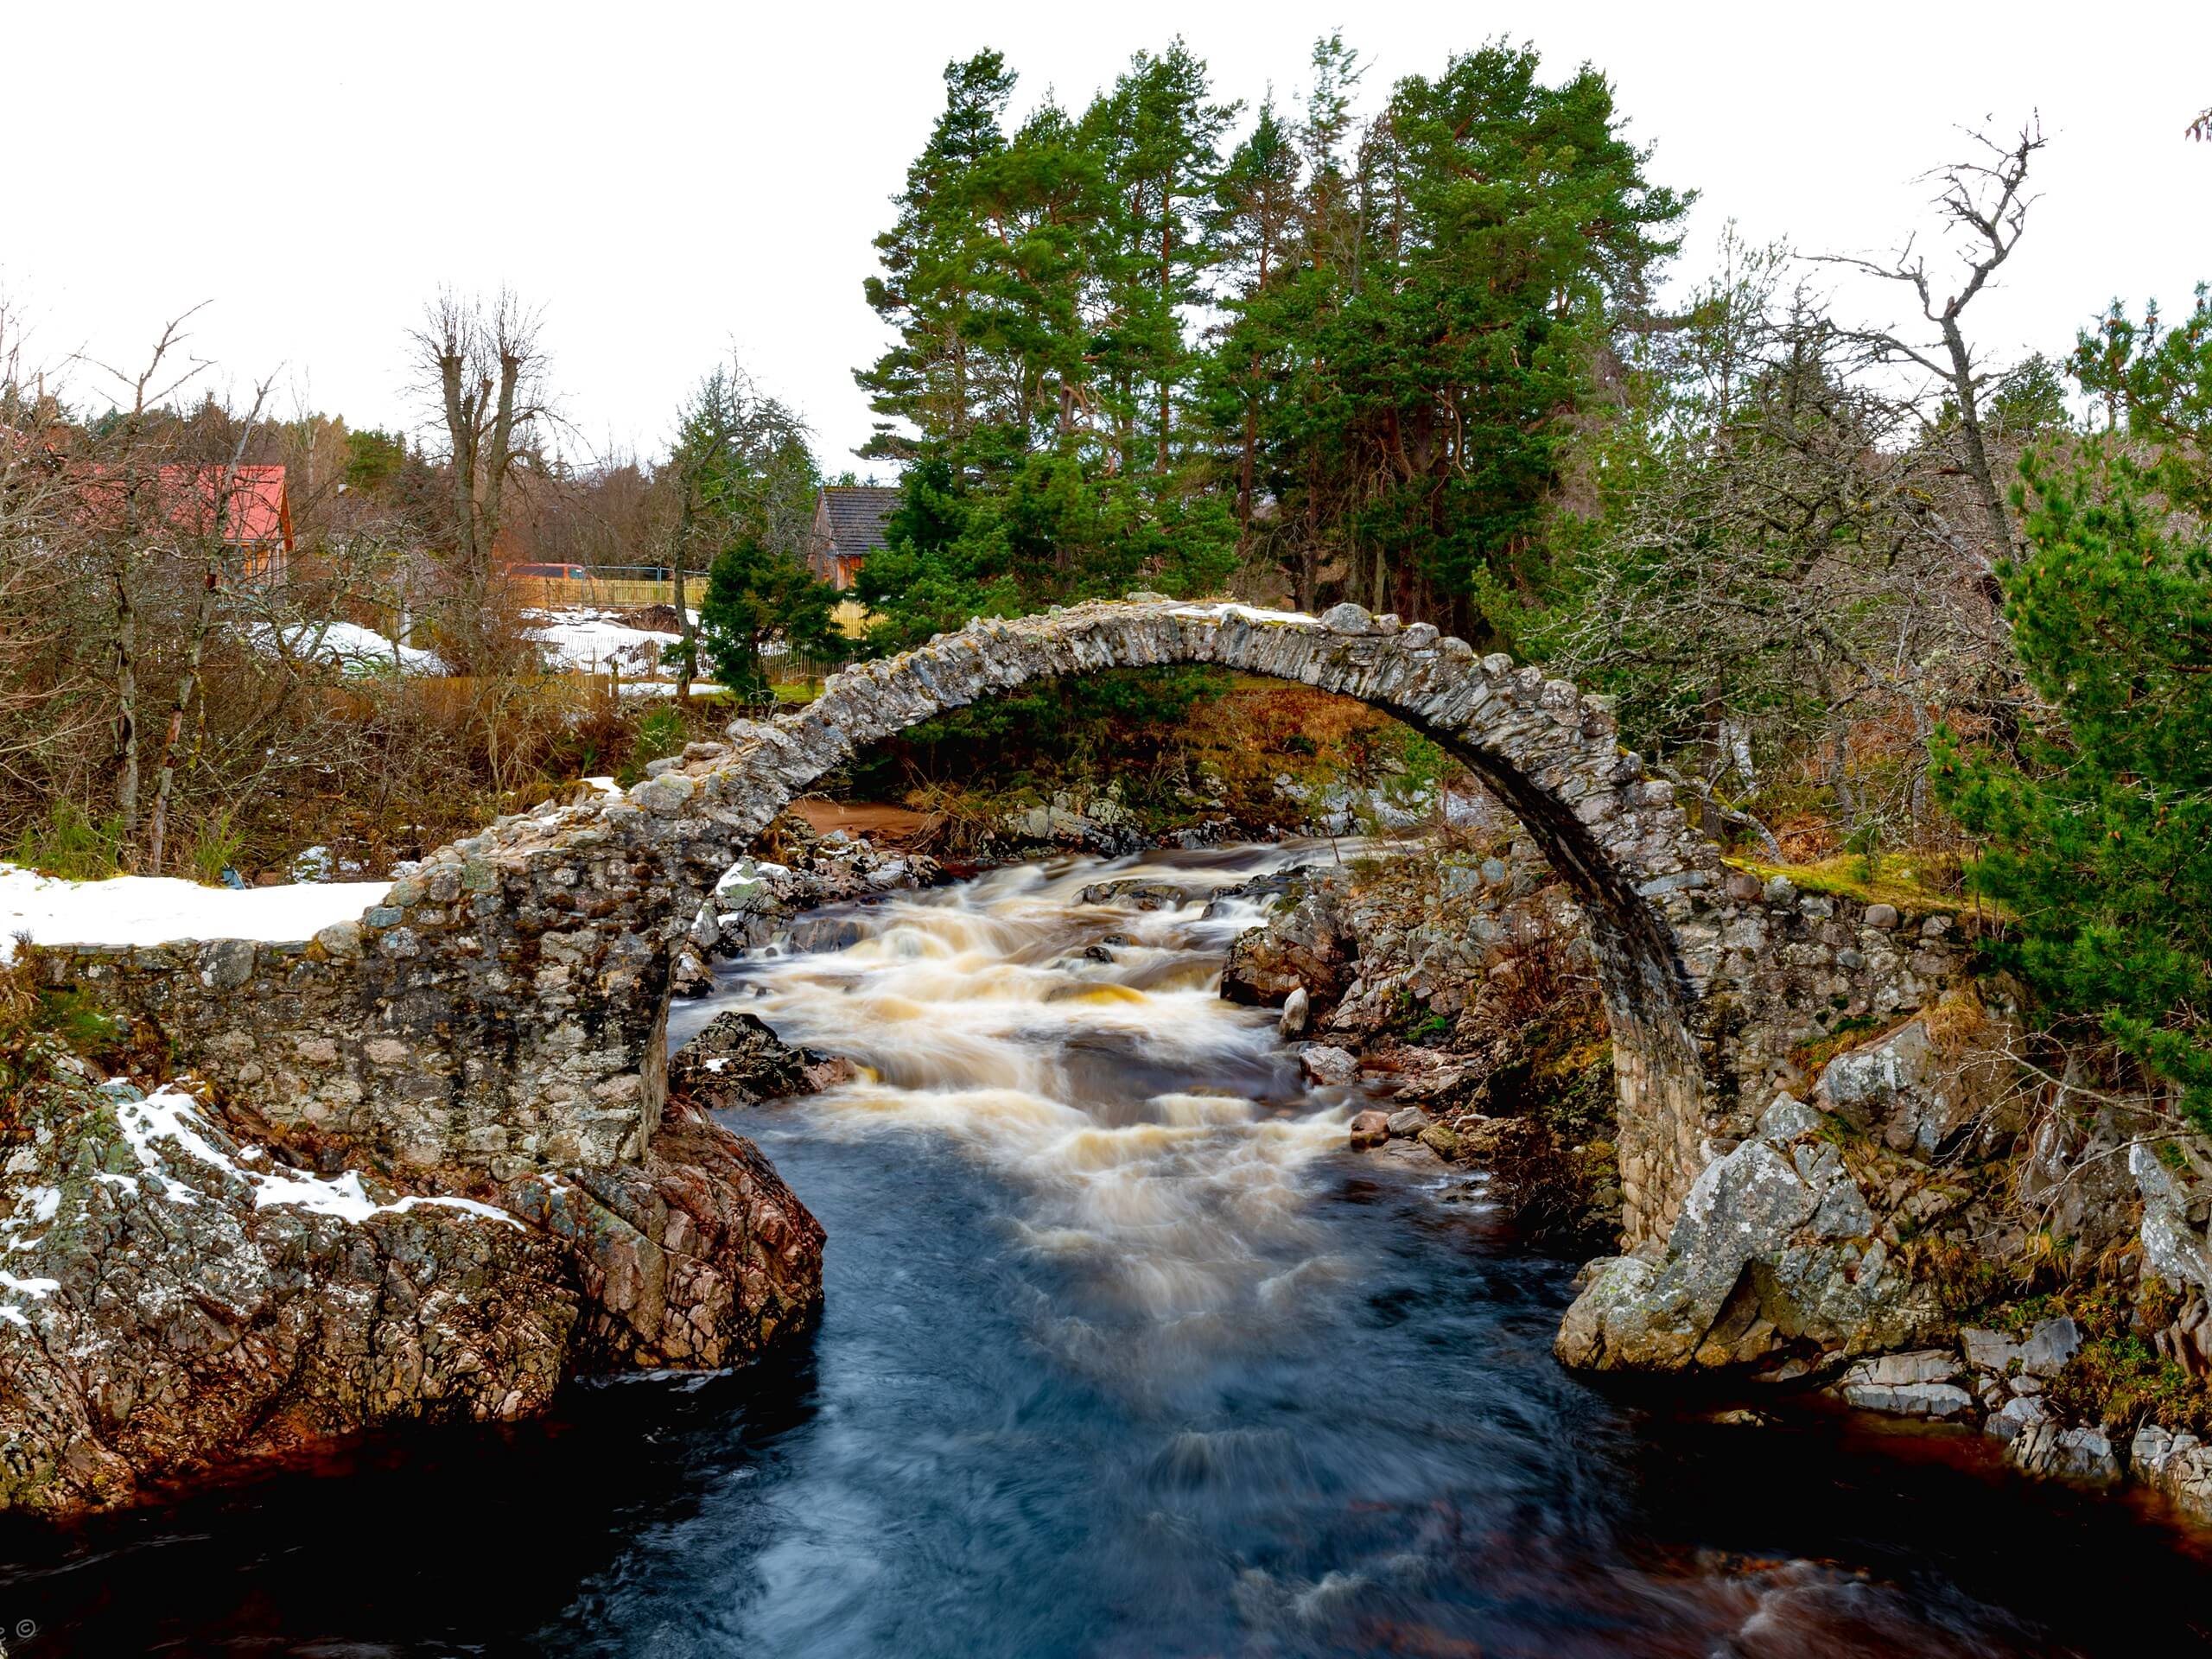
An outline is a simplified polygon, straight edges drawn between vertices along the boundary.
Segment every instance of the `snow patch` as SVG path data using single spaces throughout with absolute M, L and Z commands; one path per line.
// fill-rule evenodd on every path
M 1309 613 L 1266 609 L 1236 602 L 1223 602 L 1214 604 L 1177 607 L 1173 613 L 1177 615 L 1219 617 L 1236 616 L 1258 622 L 1319 626 L 1318 619 Z
M 60 1281 L 49 1277 L 20 1278 L 4 1271 L 0 1271 L 0 1288 L 41 1300 L 60 1287 Z
M 524 613 L 534 623 L 524 632 L 537 645 L 550 668 L 596 673 L 613 664 L 626 671 L 658 668 L 659 653 L 682 642 L 678 633 L 638 628 L 619 620 L 615 613 L 605 611 L 546 612 Z
M 82 944 L 143 946 L 180 941 L 234 939 L 276 942 L 303 941 L 335 922 L 356 919 L 389 891 L 386 881 L 305 883 L 238 890 L 206 887 L 177 878 L 119 876 L 99 881 L 76 881 L 41 875 L 15 864 L 0 862 L 0 963 L 12 960 L 18 934 L 43 944 Z
M 402 673 L 441 676 L 451 671 L 434 651 L 396 644 L 372 629 L 341 620 L 327 623 L 304 625 L 285 631 L 281 638 L 285 649 L 295 655 L 335 664 L 346 673 L 368 673 L 397 671 Z
M 296 1171 L 265 1172 L 240 1166 L 244 1160 L 266 1157 L 264 1148 L 245 1147 L 232 1160 L 207 1141 L 188 1118 L 197 1116 L 198 1106 L 189 1095 L 166 1087 L 140 1101 L 124 1103 L 118 1110 L 118 1124 L 144 1166 L 158 1170 L 162 1160 L 151 1144 L 156 1138 L 170 1141 L 186 1154 L 243 1181 L 252 1189 L 256 1210 L 286 1205 L 358 1225 L 379 1214 L 402 1213 L 421 1205 L 443 1206 L 524 1229 L 521 1221 L 495 1207 L 465 1198 L 410 1196 L 380 1205 L 368 1196 L 356 1171 L 330 1179 Z M 188 1190 L 171 1179 L 164 1194 L 177 1202 L 191 1203 Z

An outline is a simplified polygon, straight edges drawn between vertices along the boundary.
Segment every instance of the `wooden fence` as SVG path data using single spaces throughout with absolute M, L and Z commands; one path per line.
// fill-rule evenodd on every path
M 541 609 L 626 608 L 674 602 L 674 583 L 669 581 L 587 578 L 575 579 L 510 577 L 515 594 L 526 607 Z M 830 613 L 840 632 L 854 640 L 865 638 L 870 614 L 857 601 L 844 600 Z M 692 573 L 686 579 L 686 606 L 695 612 L 704 598 L 707 579 L 704 573 Z
M 558 609 L 588 608 L 626 608 L 674 602 L 674 583 L 671 581 L 588 577 L 578 579 L 510 577 L 512 590 L 524 604 L 535 608 Z M 705 577 L 699 575 L 687 581 L 686 602 L 695 608 L 704 594 Z

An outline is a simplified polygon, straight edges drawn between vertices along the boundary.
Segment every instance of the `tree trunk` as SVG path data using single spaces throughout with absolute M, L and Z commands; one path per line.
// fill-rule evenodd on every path
M 176 753 L 186 714 L 196 690 L 219 585 L 226 526 L 232 512 L 239 474 L 269 390 L 265 383 L 260 389 L 219 480 L 212 522 L 204 530 L 202 582 L 188 643 L 187 664 L 170 708 L 159 761 L 156 798 L 151 813 L 148 849 L 149 874 L 160 874 L 163 861 L 168 810 L 175 784 Z
M 475 461 L 477 435 L 462 385 L 463 359 L 458 352 L 449 352 L 440 359 L 441 383 L 451 450 L 451 482 L 454 492 L 457 550 L 466 577 L 473 583 L 479 563 L 476 530 Z
M 134 849 L 139 818 L 140 757 L 137 715 L 136 608 L 127 569 L 128 549 L 118 551 L 112 575 L 116 601 L 115 650 L 117 671 L 118 772 L 117 802 L 125 849 Z M 126 862 L 136 859 L 127 853 Z
M 1252 389 L 1246 397 L 1239 479 L 1238 513 L 1240 530 L 1240 555 L 1248 551 L 1251 531 L 1258 423 L 1258 404 L 1256 389 L 1258 379 L 1258 359 L 1255 353 L 1252 366 Z
M 2007 511 L 1994 480 L 1981 429 L 1969 353 L 1955 320 L 1946 315 L 1942 324 L 1945 342 L 1953 366 L 1953 383 L 1960 412 L 1961 441 L 1968 472 L 1977 493 L 1996 558 L 2008 557 L 2015 551 Z
M 677 615 L 683 652 L 678 664 L 676 699 L 679 707 L 690 707 L 696 650 L 696 635 L 690 620 L 683 579 L 693 524 L 693 482 L 687 479 L 671 561 L 672 599 Z
M 188 709 L 194 692 L 204 656 L 205 644 L 212 621 L 219 573 L 219 539 L 207 558 L 201 588 L 188 645 L 187 664 L 169 709 L 158 765 L 155 798 L 149 815 L 145 874 L 160 875 L 163 866 L 168 811 L 175 785 L 176 753 Z
M 1172 234 L 1173 229 L 1172 188 L 1163 185 L 1160 245 L 1160 295 L 1164 316 L 1173 322 Z M 1172 381 L 1172 358 L 1161 363 L 1159 401 L 1160 418 L 1157 471 L 1163 475 L 1169 470 Z

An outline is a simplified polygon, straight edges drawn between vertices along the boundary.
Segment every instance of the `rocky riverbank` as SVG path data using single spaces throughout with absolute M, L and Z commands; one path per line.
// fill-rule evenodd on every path
M 221 1100 L 188 1077 L 146 1084 L 39 1035 L 9 1053 L 0 1169 L 0 1507 L 53 1516 L 124 1504 L 215 1471 L 299 1452 L 336 1437 L 406 1421 L 510 1421 L 540 1412 L 569 1376 L 631 1366 L 716 1369 L 744 1363 L 817 1315 L 823 1230 L 751 1142 L 715 1125 L 696 1104 L 674 1095 L 642 1160 L 611 1168 L 546 1169 L 493 1186 L 411 1169 L 404 1178 L 331 1140 L 312 1146 L 272 1135 L 248 1102 Z
M 673 977 L 678 995 L 701 995 L 712 988 L 711 963 L 772 946 L 802 950 L 836 948 L 859 937 L 857 925 L 809 922 L 805 914 L 815 909 L 935 884 L 945 877 L 942 864 L 925 854 L 898 847 L 878 847 L 868 837 L 837 830 L 819 833 L 798 811 L 787 811 L 778 817 L 755 851 L 728 869 L 700 906 Z
M 1874 995 L 1837 1001 L 1791 1056 L 1784 1083 L 1742 1141 L 1715 1143 L 1668 1237 L 1641 1253 L 1592 1261 L 1558 1338 L 1559 1357 L 1577 1370 L 1709 1375 L 1718 1390 L 1824 1389 L 1850 1406 L 1991 1436 L 2020 1471 L 2094 1484 L 2148 1487 L 2197 1522 L 2212 1522 L 2212 1149 L 2164 1122 L 2060 1081 L 2012 1013 L 2006 982 L 1976 981 L 1951 913 L 1796 891 L 1785 879 L 1764 884 L 1768 905 L 1793 910 L 1847 969 L 1875 964 Z M 1236 941 L 1224 976 L 1224 995 L 1274 1007 L 1318 1084 L 1362 1084 L 1387 1098 L 1352 1123 L 1356 1149 L 1414 1138 L 1441 1157 L 1491 1171 L 1489 1192 L 1534 1234 L 1599 1249 L 1618 1223 L 1609 1046 L 1580 912 L 1529 845 L 1495 834 L 1452 836 L 1401 858 L 1273 877 L 1268 921 Z
M 1287 871 L 1246 894 L 1273 904 L 1269 922 L 1236 939 L 1225 964 L 1221 993 L 1232 1001 L 1280 1008 L 1284 1037 L 1297 1042 L 1306 1074 L 1323 1085 L 1358 1082 L 1386 1098 L 1389 1109 L 1355 1123 L 1355 1146 L 1416 1138 L 1441 1156 L 1488 1170 L 1491 1192 L 1531 1235 L 1593 1248 L 1618 1230 L 1621 1197 L 1612 1133 L 1614 1089 L 1609 1039 L 1580 908 L 1530 843 L 1498 826 L 1448 831 L 1395 857 Z

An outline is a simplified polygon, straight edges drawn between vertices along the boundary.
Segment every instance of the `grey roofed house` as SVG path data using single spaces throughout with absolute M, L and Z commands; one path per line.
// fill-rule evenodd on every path
M 902 492 L 898 486 L 830 486 L 821 489 L 807 543 L 807 561 L 813 574 L 841 590 L 849 589 L 867 556 L 886 545 L 885 524 L 901 499 Z

